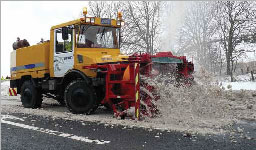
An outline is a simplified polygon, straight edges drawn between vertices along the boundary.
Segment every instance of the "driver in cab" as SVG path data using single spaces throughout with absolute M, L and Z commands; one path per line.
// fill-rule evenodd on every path
M 97 34 L 94 33 L 96 32 L 87 32 L 86 34 L 85 41 L 86 47 L 91 48 L 100 48 L 101 46 L 101 45 L 97 43 Z

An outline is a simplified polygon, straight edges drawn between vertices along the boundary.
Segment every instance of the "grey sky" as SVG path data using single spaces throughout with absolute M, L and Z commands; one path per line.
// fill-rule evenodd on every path
M 10 76 L 10 53 L 12 50 L 12 45 L 16 40 L 18 36 L 21 39 L 27 39 L 31 46 L 39 42 L 42 37 L 46 40 L 49 40 L 50 36 L 50 27 L 61 23 L 79 18 L 83 7 L 88 7 L 88 2 L 84 1 L 56 1 L 52 2 L 48 1 L 19 1 L 21 2 L 15 1 L 5 1 L 1 3 L 1 75 L 5 77 L 6 75 Z

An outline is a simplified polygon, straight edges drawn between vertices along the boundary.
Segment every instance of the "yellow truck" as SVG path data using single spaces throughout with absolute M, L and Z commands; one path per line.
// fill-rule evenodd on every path
M 22 105 L 26 108 L 36 108 L 41 107 L 42 101 L 42 95 L 46 96 L 50 96 L 56 99 L 63 104 L 65 103 L 69 110 L 74 113 L 89 113 L 96 108 L 100 104 L 105 104 L 113 108 L 116 114 L 123 110 L 136 105 L 135 102 L 139 97 L 136 93 L 138 81 L 138 65 L 135 63 L 128 63 L 128 56 L 120 54 L 120 29 L 123 24 L 122 15 L 119 11 L 116 19 L 89 17 L 86 16 L 87 12 L 86 7 L 83 11 L 84 17 L 51 27 L 50 32 L 50 40 L 39 44 L 18 49 L 11 52 L 11 64 L 10 68 L 11 74 L 10 89 L 16 89 L 16 92 L 21 95 L 21 99 Z M 118 106 L 123 106 L 121 111 Z

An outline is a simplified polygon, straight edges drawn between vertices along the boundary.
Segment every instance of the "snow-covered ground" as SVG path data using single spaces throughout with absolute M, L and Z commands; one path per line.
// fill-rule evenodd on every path
M 222 77 L 217 77 L 217 79 L 213 79 L 217 81 L 213 81 L 218 83 L 215 83 L 225 90 L 256 90 L 256 81 L 251 81 L 251 74 L 250 73 L 242 75 L 234 76 L 235 82 L 230 82 L 230 76 Z M 253 75 L 256 77 L 256 74 Z
M 190 87 L 177 87 L 172 84 L 169 84 L 164 81 L 169 79 L 168 78 L 160 77 L 148 80 L 148 83 L 154 85 L 162 98 L 157 101 L 157 105 L 161 113 L 161 114 L 154 118 L 146 118 L 142 121 L 130 120 L 132 119 L 119 120 L 113 117 L 113 113 L 109 112 L 102 108 L 96 111 L 96 113 L 92 115 L 84 115 L 72 114 L 64 107 L 59 106 L 57 102 L 48 98 L 44 98 L 42 108 L 38 109 L 27 109 L 22 107 L 19 97 L 9 97 L 7 93 L 9 85 L 9 81 L 1 82 L 1 99 L 5 99 L 1 101 L 3 112 L 22 113 L 45 116 L 46 117 L 61 118 L 71 120 L 91 121 L 96 122 L 103 123 L 107 126 L 120 125 L 131 128 L 134 127 L 143 127 L 149 129 L 172 130 L 201 133 L 201 134 L 210 133 L 223 133 L 230 129 L 231 125 L 240 120 L 256 120 L 256 91 L 251 91 L 243 90 L 239 91 L 229 90 L 224 90 L 220 87 L 216 85 L 212 85 L 212 78 L 205 72 L 198 73 L 194 75 L 197 84 Z
M 10 85 L 10 82 L 8 81 L 1 81 L 1 96 L 8 96 L 8 89 Z
M 222 82 L 222 86 L 220 87 L 223 87 L 228 90 L 256 90 L 256 82 Z
M 236 49 L 239 51 L 243 50 L 245 51 L 244 55 L 241 55 L 243 56 L 239 58 L 238 62 L 247 62 L 256 61 L 256 48 L 255 50 L 256 44 L 254 43 L 245 43 L 244 42 L 240 43 L 239 45 L 237 45 Z

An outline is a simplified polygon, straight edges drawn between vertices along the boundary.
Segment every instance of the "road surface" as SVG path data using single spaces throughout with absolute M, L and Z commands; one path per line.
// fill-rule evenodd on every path
M 2 111 L 2 119 L 1 130 L 2 136 L 2 150 L 9 150 L 22 149 L 26 150 L 43 149 L 41 150 L 49 149 L 53 150 L 78 149 L 94 149 L 98 150 L 107 149 L 113 150 L 118 149 L 153 149 L 151 150 L 160 149 L 164 150 L 177 149 L 246 149 L 251 150 L 256 148 L 256 142 L 253 138 L 249 140 L 243 137 L 236 135 L 233 139 L 228 135 L 192 135 L 176 132 L 165 132 L 157 130 L 151 130 L 140 128 L 132 128 L 121 126 L 108 126 L 95 122 L 80 121 L 66 120 L 26 114 L 7 114 Z

